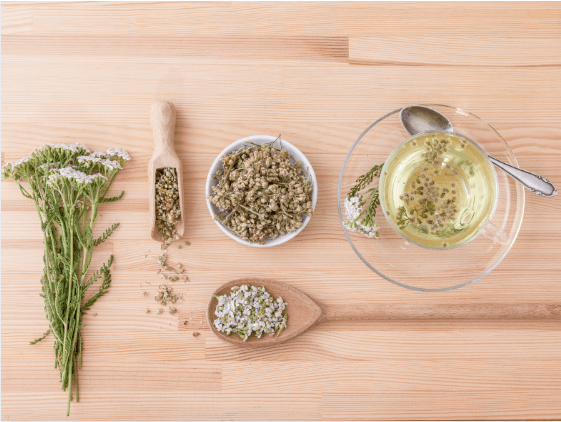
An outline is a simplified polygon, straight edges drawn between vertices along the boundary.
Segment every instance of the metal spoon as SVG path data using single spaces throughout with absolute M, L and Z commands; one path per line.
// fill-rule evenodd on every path
M 442 114 L 435 110 L 428 107 L 417 105 L 411 105 L 403 108 L 400 113 L 400 118 L 403 126 L 408 133 L 413 136 L 420 133 L 429 132 L 453 132 L 453 127 L 449 120 Z M 495 165 L 532 192 L 541 196 L 552 197 L 557 194 L 557 190 L 553 184 L 547 179 L 539 175 L 517 167 L 508 164 L 489 155 L 488 159 Z

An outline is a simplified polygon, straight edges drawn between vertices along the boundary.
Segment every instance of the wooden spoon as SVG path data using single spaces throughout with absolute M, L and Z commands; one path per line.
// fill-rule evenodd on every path
M 176 113 L 174 105 L 170 102 L 164 101 L 154 102 L 151 107 L 151 122 L 154 140 L 154 151 L 151 159 L 148 164 L 149 195 L 149 208 L 152 239 L 161 242 L 165 241 L 156 228 L 155 201 L 155 184 L 156 170 L 167 167 L 176 168 L 177 174 L 180 208 L 181 210 L 181 220 L 175 224 L 178 236 L 183 236 L 184 230 L 183 188 L 183 181 L 182 166 L 174 148 L 174 133 L 175 129 Z
M 301 291 L 287 284 L 275 280 L 259 279 L 242 279 L 229 282 L 221 286 L 215 291 L 216 295 L 230 294 L 232 287 L 247 284 L 262 286 L 275 298 L 281 297 L 287 304 L 288 321 L 287 328 L 281 331 L 279 337 L 266 335 L 259 339 L 252 335 L 245 342 L 235 333 L 228 335 L 218 331 L 214 325 L 215 311 L 218 300 L 212 295 L 207 308 L 207 321 L 212 331 L 219 339 L 237 346 L 251 348 L 271 346 L 287 341 L 301 334 L 314 325 L 328 321 L 343 320 L 446 320 L 450 319 L 477 320 L 521 320 L 544 319 L 561 320 L 561 305 L 551 304 L 506 304 L 492 303 L 460 305 L 410 305 L 406 304 L 376 305 L 367 304 L 351 305 L 323 305 L 316 302 Z

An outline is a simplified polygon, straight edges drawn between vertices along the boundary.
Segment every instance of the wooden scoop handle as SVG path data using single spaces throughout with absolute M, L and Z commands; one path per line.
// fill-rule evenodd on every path
M 176 111 L 174 106 L 171 102 L 163 101 L 158 102 L 154 102 L 151 107 L 151 124 L 153 132 L 154 142 L 154 156 L 162 155 L 165 152 L 175 155 L 174 144 L 174 137 L 176 117 Z
M 437 320 L 441 319 L 488 320 L 516 320 L 549 319 L 561 320 L 561 305 L 555 304 L 510 304 L 485 303 L 481 304 L 455 305 L 406 305 L 402 304 L 388 305 L 322 305 L 323 314 L 320 321 L 349 320 Z

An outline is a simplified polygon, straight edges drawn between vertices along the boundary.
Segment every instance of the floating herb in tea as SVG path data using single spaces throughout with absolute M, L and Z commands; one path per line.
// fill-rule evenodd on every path
M 406 238 L 419 245 L 434 248 L 451 248 L 462 244 L 477 235 L 484 222 L 492 215 L 496 202 L 496 178 L 493 167 L 475 143 L 457 134 L 445 133 L 429 133 L 415 136 L 402 144 L 390 157 L 385 165 L 383 202 L 389 218 Z

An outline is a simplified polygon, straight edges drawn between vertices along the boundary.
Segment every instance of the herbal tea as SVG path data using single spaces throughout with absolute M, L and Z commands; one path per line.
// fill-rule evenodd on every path
M 383 167 L 380 183 L 380 197 L 383 210 L 390 223 L 407 239 L 418 245 L 431 248 L 444 249 L 459 246 L 474 238 L 480 231 L 485 221 L 491 217 L 496 207 L 497 189 L 497 181 L 493 167 L 482 150 L 470 140 L 459 135 L 447 133 L 426 133 L 410 138 L 394 151 Z

